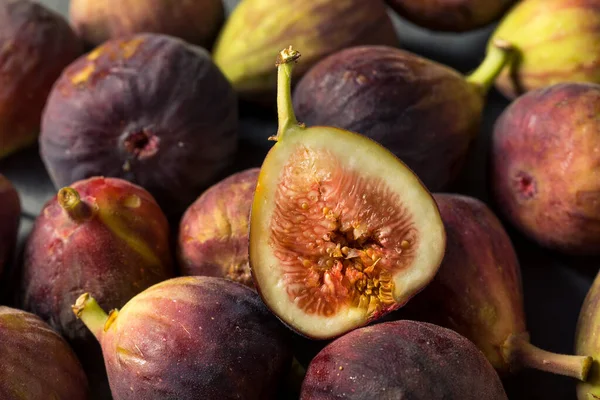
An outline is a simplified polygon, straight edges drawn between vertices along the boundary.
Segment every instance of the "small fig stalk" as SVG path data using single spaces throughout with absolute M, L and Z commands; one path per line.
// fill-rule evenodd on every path
M 93 297 L 91 297 L 89 293 L 84 293 L 77 299 L 75 304 L 71 307 L 77 318 L 81 320 L 92 333 L 96 339 L 100 341 L 103 333 L 107 328 L 107 323 L 109 320 L 109 315 L 104 311 Z
M 510 43 L 500 39 L 495 39 L 490 47 L 484 60 L 476 70 L 466 77 L 466 81 L 478 86 L 483 96 L 485 95 L 494 84 L 495 80 L 506 66 L 509 65 L 514 54 L 514 50 Z
M 90 218 L 92 214 L 92 209 L 88 204 L 81 200 L 79 193 L 74 189 L 70 187 L 66 187 L 59 190 L 57 194 L 57 202 L 72 220 L 76 222 L 86 220 Z
M 294 111 L 292 99 L 292 74 L 294 65 L 301 56 L 299 52 L 295 50 L 291 46 L 281 51 L 278 56 L 276 61 L 277 71 L 277 100 L 278 122 L 278 128 L 277 135 L 268 139 L 277 141 L 281 140 L 287 131 L 296 128 L 303 128 L 304 126 L 298 123 Z

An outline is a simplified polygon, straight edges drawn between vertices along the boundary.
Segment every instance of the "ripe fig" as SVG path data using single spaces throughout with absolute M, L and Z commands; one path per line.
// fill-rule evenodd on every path
M 583 82 L 600 83 L 600 2 L 596 0 L 530 0 L 517 2 L 501 22 L 492 35 L 492 41 L 499 39 L 509 42 L 516 49 L 517 55 L 514 62 L 507 66 L 496 81 L 496 88 L 508 98 L 513 99 L 527 91 L 565 82 Z
M 594 357 L 595 362 L 586 382 L 578 382 L 577 389 L 577 396 L 579 400 L 590 400 L 600 398 L 600 370 L 598 367 L 598 361 L 600 358 L 600 341 L 598 335 L 598 331 L 600 327 L 600 308 L 598 307 L 600 282 L 600 272 L 596 277 L 586 296 L 580 312 L 575 335 L 575 349 L 576 353 L 581 355 L 590 354 Z
M 485 95 L 496 76 L 510 58 L 511 50 L 499 41 L 478 70 L 466 78 L 455 70 L 407 51 L 384 46 L 361 46 L 342 50 L 322 60 L 304 76 L 294 91 L 294 105 L 299 119 L 309 125 L 327 125 L 358 132 L 382 144 L 407 164 L 432 192 L 444 189 L 453 182 L 462 168 L 471 144 L 479 132 Z
M 364 325 L 401 306 L 426 286 L 436 273 L 442 260 L 445 246 L 445 235 L 440 215 L 433 198 L 414 173 L 388 150 L 363 135 L 331 127 L 307 127 L 298 123 L 294 114 L 291 99 L 291 79 L 293 66 L 300 54 L 291 48 L 282 51 L 278 58 L 278 102 L 279 124 L 277 135 L 271 138 L 277 142 L 268 153 L 262 165 L 252 206 L 249 243 L 250 263 L 255 284 L 265 302 L 280 319 L 298 333 L 316 339 L 332 338 Z
M 291 355 L 288 345 L 288 332 L 268 310 L 255 292 L 245 286 L 223 278 L 197 276 L 175 278 L 153 286 L 131 299 L 120 311 L 114 310 L 108 316 L 88 293 L 81 295 L 72 309 L 95 335 L 102 345 L 113 397 L 118 400 L 139 399 L 149 400 L 168 399 L 188 400 L 197 399 L 272 399 L 279 384 L 291 366 Z
M 250 211 L 259 172 L 259 168 L 253 168 L 233 174 L 205 191 L 189 208 L 181 219 L 177 253 L 179 261 L 180 272 L 184 275 L 202 275 L 228 278 L 246 285 L 250 287 L 254 287 L 249 265 L 248 244 L 248 235 Z
M 106 176 L 126 179 L 147 189 L 156 199 L 168 216 L 180 216 L 202 191 L 222 174 L 231 161 L 237 147 L 237 102 L 235 93 L 204 49 L 190 45 L 179 39 L 159 34 L 141 34 L 112 40 L 76 61 L 66 69 L 52 91 L 43 118 L 40 141 L 42 158 L 55 185 L 60 188 L 75 181 L 95 176 Z
M 9 307 L 0 306 L 0 357 L 2 364 L 0 371 L 0 398 L 6 400 L 20 399 L 35 400 L 87 400 L 89 391 L 87 379 L 79 361 L 73 351 L 62 337 L 36 315 Z
M 447 237 L 446 251 L 442 265 L 432 282 L 400 312 L 406 318 L 429 322 L 454 330 L 471 341 L 481 350 L 498 372 L 505 375 L 523 368 L 533 368 L 585 380 L 591 366 L 591 357 L 555 354 L 544 351 L 532 345 L 526 328 L 519 261 L 510 239 L 499 220 L 486 204 L 474 198 L 457 194 L 437 193 L 434 197 L 438 205 L 444 224 Z
M 272 67 L 272 57 L 275 58 L 280 49 L 292 43 L 300 43 L 304 48 L 304 63 L 294 70 L 294 78 L 298 78 L 319 60 L 340 49 L 357 45 L 372 44 L 399 46 L 399 42 L 383 1 L 339 0 L 332 2 L 328 0 L 244 0 L 236 7 L 226 22 L 216 42 L 213 54 L 216 63 L 230 81 L 235 89 L 244 100 L 261 103 L 272 103 L 277 85 L 277 75 Z
M 372 399 L 391 400 L 401 399 L 422 400 L 507 400 L 500 378 L 482 354 L 471 342 L 454 331 L 427 323 L 412 321 L 396 321 L 360 328 L 337 339 L 322 350 L 310 363 L 302 387 L 301 400 L 327 400 L 331 399 L 368 400 Z
M 600 84 L 574 83 L 559 84 L 529 92 L 513 102 L 497 120 L 493 133 L 491 159 L 491 186 L 498 207 L 510 222 L 531 238 L 543 246 L 574 255 L 600 255 L 600 182 L 597 177 L 600 172 L 600 126 L 596 117 L 600 111 Z
M 20 223 L 21 206 L 19 194 L 11 183 L 7 178 L 0 174 L 0 278 L 4 269 L 14 252 Z
M 210 47 L 224 21 L 224 8 L 222 0 L 185 0 L 174 3 L 168 0 L 71 0 L 69 8 L 70 19 L 75 29 L 88 45 L 97 46 L 111 39 L 139 33 L 159 33 L 171 35 L 206 48 Z
M 41 115 L 48 96 L 54 83 L 59 77 L 63 69 L 83 52 L 82 44 L 67 22 L 63 17 L 39 3 L 27 0 L 0 0 L 0 159 L 35 142 L 39 134 Z
M 497 20 L 516 0 L 421 0 L 417 1 L 411 0 L 386 0 L 390 7 L 400 15 L 414 23 L 423 27 L 437 31 L 462 32 L 473 30 L 487 25 Z

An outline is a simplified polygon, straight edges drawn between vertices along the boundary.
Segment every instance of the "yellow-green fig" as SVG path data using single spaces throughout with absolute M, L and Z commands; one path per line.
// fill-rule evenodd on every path
M 504 70 L 496 81 L 496 87 L 507 97 L 512 99 L 528 91 L 564 82 L 587 82 L 600 83 L 600 0 L 530 0 L 517 3 L 500 23 L 490 40 L 490 44 L 498 38 L 510 42 L 517 51 L 514 62 Z

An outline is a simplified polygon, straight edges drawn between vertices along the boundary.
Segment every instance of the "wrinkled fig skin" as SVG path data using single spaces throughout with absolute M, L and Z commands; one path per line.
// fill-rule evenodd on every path
M 40 4 L 27 0 L 0 0 L 0 159 L 35 142 L 38 136 L 42 111 L 52 87 L 64 68 L 83 52 L 82 44 L 63 17 Z
M 71 21 L 75 29 L 88 45 L 97 46 L 111 39 L 142 32 L 161 33 L 181 38 L 191 43 L 207 48 L 211 45 L 224 21 L 224 9 L 222 0 L 187 0 L 179 1 L 176 6 L 169 0 L 71 0 L 69 12 Z
M 498 19 L 510 6 L 516 0 L 421 0 L 417 1 L 411 0 L 386 0 L 390 7 L 400 15 L 420 26 L 433 30 L 438 31 L 463 32 L 473 30 L 487 25 Z
M 395 321 L 357 329 L 336 340 L 321 351 L 310 364 L 302 387 L 301 400 L 331 400 L 336 399 L 369 400 L 373 399 L 386 400 L 408 399 L 417 400 L 507 400 L 500 378 L 481 352 L 468 340 L 451 330 L 427 323 L 412 321 Z
M 207 190 L 188 209 L 181 220 L 178 244 L 178 253 L 180 272 L 184 275 L 203 275 L 229 278 L 254 288 L 249 263 L 248 245 L 249 217 L 260 168 L 252 168 L 235 174 L 225 179 Z
M 588 292 L 581 309 L 575 335 L 575 352 L 579 355 L 591 355 L 595 361 L 589 373 L 587 382 L 579 382 L 577 388 L 577 395 L 579 400 L 592 400 L 600 397 L 600 365 L 597 363 L 600 358 L 600 338 L 597 333 L 600 328 L 600 274 L 598 274 Z
M 143 189 L 120 179 L 94 178 L 76 183 L 70 186 L 79 192 L 81 199 L 94 211 L 88 220 L 74 221 L 58 203 L 56 196 L 46 204 L 36 221 L 25 248 L 23 286 L 22 291 L 24 308 L 40 316 L 72 342 L 93 342 L 93 338 L 84 325 L 72 314 L 71 307 L 83 290 L 93 292 L 100 305 L 109 309 L 123 306 L 129 299 L 150 286 L 173 276 L 173 269 L 169 243 L 169 229 L 166 218 L 152 197 Z
M 508 41 L 518 50 L 519 58 L 517 62 L 506 68 L 496 81 L 496 88 L 511 100 L 528 91 L 564 82 L 585 82 L 600 83 L 600 0 L 528 0 L 518 2 L 502 21 L 492 36 L 491 41 L 498 38 Z
M 511 104 L 497 120 L 493 134 L 493 147 L 491 155 L 491 185 L 497 205 L 510 222 L 541 245 L 570 254 L 579 255 L 600 254 L 600 183 L 597 178 L 600 162 L 600 154 L 596 151 L 600 146 L 600 127 L 596 118 L 600 110 L 600 85 L 581 83 L 565 83 L 527 93 Z
M 447 67 L 405 51 L 384 46 L 362 46 L 341 51 L 321 61 L 304 76 L 294 90 L 294 106 L 299 120 L 309 126 L 332 126 L 360 133 L 378 142 L 391 151 L 410 167 L 431 191 L 439 191 L 451 184 L 461 169 L 470 146 L 479 131 L 483 101 L 483 97 L 474 85 L 466 82 L 464 76 Z
M 131 300 L 120 312 L 115 321 L 100 337 L 103 348 L 113 396 L 118 400 L 207 399 L 224 399 L 266 400 L 273 398 L 278 385 L 291 365 L 291 356 L 286 329 L 267 309 L 254 291 L 238 283 L 215 277 L 181 277 L 156 285 Z
M 21 310 L 0 306 L 0 357 L 2 364 L 0 371 L 0 398 L 4 400 L 15 400 L 19 399 L 36 400 L 85 400 L 89 398 L 88 385 L 87 379 L 76 356 L 64 339 L 37 316 Z
M 354 46 L 372 44 L 399 46 L 399 42 L 383 1 L 339 0 L 332 2 L 328 0 L 290 0 L 283 2 L 279 0 L 244 0 L 234 10 L 220 34 L 215 45 L 214 56 L 215 62 L 223 71 L 239 94 L 246 100 L 265 104 L 274 103 L 277 77 L 273 62 L 280 50 L 291 45 L 302 49 L 302 62 L 298 64 L 294 70 L 294 82 L 321 59 L 341 49 Z
M 212 61 L 208 52 L 172 37 L 155 34 L 142 34 L 110 41 L 75 62 L 65 70 L 50 96 L 44 115 L 40 140 L 42 158 L 56 187 L 66 186 L 74 181 L 94 176 L 106 176 L 124 178 L 145 188 L 153 195 L 169 217 L 181 215 L 203 190 L 219 178 L 230 163 L 237 147 L 238 113 L 236 95 L 227 81 Z
M 20 223 L 21 204 L 19 195 L 14 187 L 7 178 L 0 174 L 0 278 L 2 277 L 3 271 L 14 252 L 14 248 L 16 244 L 17 236 Z

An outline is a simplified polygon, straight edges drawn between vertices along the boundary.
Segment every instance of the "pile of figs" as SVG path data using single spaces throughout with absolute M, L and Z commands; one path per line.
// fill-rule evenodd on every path
M 600 399 L 600 273 L 596 277 L 569 328 L 575 335 L 571 347 L 559 349 L 531 333 L 524 269 L 532 254 L 544 254 L 574 263 L 600 258 L 600 0 L 310 0 L 244 0 L 235 5 L 219 0 L 70 0 L 69 13 L 59 14 L 37 0 L 0 0 L 0 400 L 292 400 L 370 399 L 499 400 L 528 398 L 538 390 L 526 370 L 534 370 L 569 387 L 570 399 Z M 464 71 L 409 48 L 397 24 L 411 24 L 424 31 L 462 35 L 490 30 L 475 67 Z M 475 168 L 485 175 L 477 196 L 463 184 Z M 491 98 L 506 105 L 490 118 Z M 53 187 L 45 198 L 31 183 Z M 566 322 L 550 319 L 544 329 L 549 331 Z

